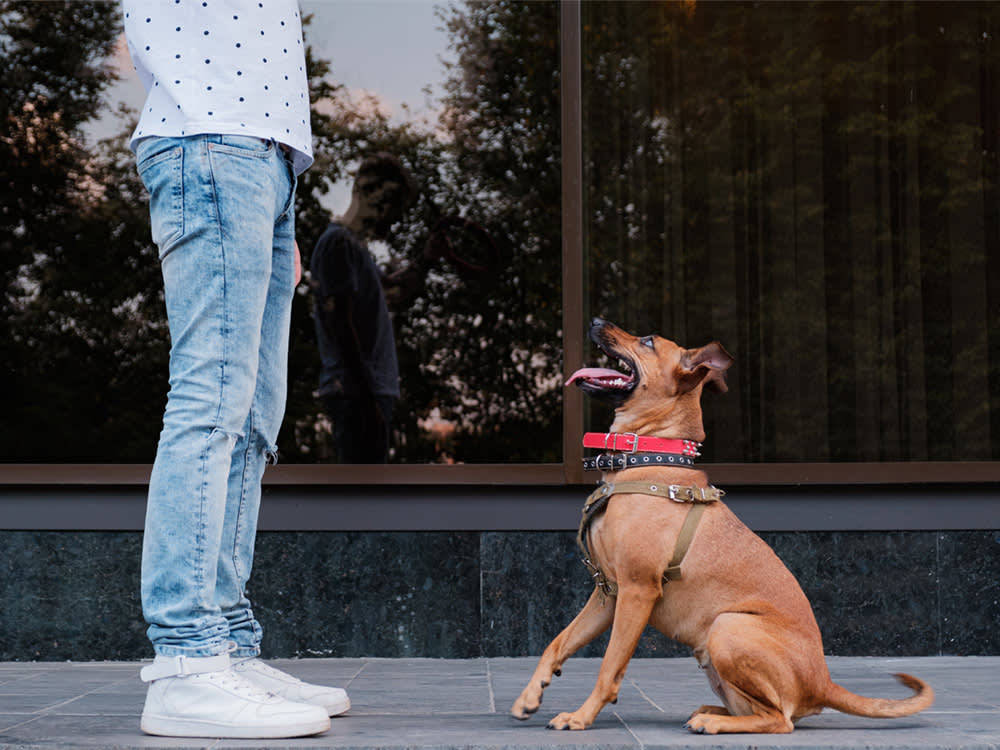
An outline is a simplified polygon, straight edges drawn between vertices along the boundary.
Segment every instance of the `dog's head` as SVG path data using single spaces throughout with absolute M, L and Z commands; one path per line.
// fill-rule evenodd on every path
M 667 339 L 654 335 L 637 337 L 604 320 L 594 318 L 588 335 L 598 348 L 619 365 L 622 369 L 584 368 L 576 371 L 566 383 L 576 383 L 586 394 L 611 402 L 615 409 L 614 431 L 702 440 L 704 436 L 701 420 L 700 396 L 704 388 L 724 392 L 728 390 L 724 374 L 733 362 L 732 356 L 716 341 L 696 349 L 686 349 Z

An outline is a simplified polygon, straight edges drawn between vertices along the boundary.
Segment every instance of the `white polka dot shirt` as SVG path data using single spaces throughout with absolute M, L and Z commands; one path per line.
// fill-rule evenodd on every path
M 177 137 L 200 134 L 245 135 L 278 141 L 291 147 L 295 173 L 302 173 L 313 162 L 308 91 L 300 10 L 295 0 L 123 0 L 125 31 L 133 63 L 148 96 L 130 144 L 150 136 Z

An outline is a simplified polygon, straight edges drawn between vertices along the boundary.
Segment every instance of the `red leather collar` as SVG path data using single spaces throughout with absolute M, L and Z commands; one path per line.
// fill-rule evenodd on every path
M 695 441 L 644 436 L 640 436 L 633 433 L 596 433 L 590 432 L 584 434 L 582 447 L 631 453 L 642 452 L 676 453 L 682 455 L 696 457 L 700 455 L 699 450 L 701 444 Z

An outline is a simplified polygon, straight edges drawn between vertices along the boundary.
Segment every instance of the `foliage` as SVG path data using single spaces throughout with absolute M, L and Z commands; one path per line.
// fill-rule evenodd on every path
M 398 411 L 397 461 L 559 461 L 559 337 L 559 218 L 557 21 L 555 3 L 503 3 L 456 5 L 441 13 L 460 58 L 450 72 L 444 116 L 436 132 L 391 123 L 375 106 L 359 112 L 336 82 L 327 62 L 307 53 L 317 163 L 299 179 L 296 233 L 307 269 L 311 248 L 330 219 L 320 200 L 368 151 L 391 150 L 408 166 L 420 188 L 419 199 L 388 241 L 393 269 L 412 267 L 424 282 L 394 311 L 404 392 Z M 103 113 L 101 95 L 116 78 L 107 62 L 121 31 L 117 2 L 26 3 L 0 2 L 3 87 L 0 97 L 7 134 L 0 143 L 2 181 L 0 263 L 4 277 L 0 347 L 4 428 L 0 453 L 6 461 L 151 461 L 166 393 L 166 362 L 169 347 L 156 252 L 149 239 L 147 202 L 127 146 L 132 114 L 123 112 L 119 135 L 88 148 L 83 127 Z M 279 443 L 282 461 L 329 461 L 328 429 L 315 395 L 318 365 L 308 285 L 302 285 L 294 303 L 288 410 Z M 498 249 L 489 274 L 465 274 L 446 258 L 427 258 L 424 249 L 438 218 L 466 216 L 486 228 Z M 449 431 L 428 432 L 428 419 Z
M 728 461 L 988 459 L 997 455 L 1000 400 L 984 398 L 1000 381 L 1000 332 L 995 315 L 999 278 L 996 124 L 1000 7 L 994 3 L 788 3 L 595 2 L 583 4 L 588 268 L 602 277 L 588 289 L 590 308 L 639 331 L 659 331 L 691 346 L 718 337 L 737 356 L 727 399 L 709 401 L 708 455 Z
M 737 355 L 728 398 L 706 404 L 712 457 L 733 461 L 990 459 L 1000 442 L 1000 332 L 994 308 L 1000 292 L 1000 204 L 997 200 L 1000 5 L 993 3 L 794 3 L 598 2 L 583 3 L 585 264 L 589 310 L 637 331 L 659 331 L 692 346 L 717 337 Z M 394 462 L 561 460 L 561 178 L 559 82 L 559 3 L 466 0 L 438 11 L 450 43 L 440 121 L 431 130 L 352 103 L 327 62 L 308 55 L 317 163 L 299 179 L 296 234 L 305 261 L 330 218 L 322 200 L 368 151 L 391 150 L 409 166 L 420 194 L 387 242 L 389 271 L 410 269 L 418 281 L 407 295 L 392 295 L 402 380 Z M 151 461 L 165 397 L 168 345 L 156 253 L 149 240 L 146 200 L 126 145 L 131 115 L 123 112 L 120 134 L 101 143 L 87 144 L 83 128 L 104 113 L 102 95 L 115 80 L 108 61 L 120 32 L 117 3 L 0 1 L 0 117 L 0 365 L 0 456 L 7 461 Z M 288 410 L 279 445 L 283 461 L 330 461 L 328 424 L 314 395 L 319 365 L 307 283 L 294 302 Z M 444 217 L 464 217 L 484 229 L 493 243 L 477 246 L 472 234 L 451 234 L 458 255 L 473 253 L 489 270 L 473 273 L 445 254 L 435 228 Z
M 340 87 L 329 84 L 329 66 L 323 61 L 310 60 L 316 164 L 302 178 L 297 216 L 299 241 L 308 267 L 309 251 L 329 220 L 318 198 L 368 152 L 389 151 L 400 157 L 418 185 L 418 198 L 388 239 L 390 271 L 411 268 L 421 280 L 414 293 L 392 307 L 403 391 L 395 416 L 397 444 L 393 458 L 396 462 L 459 461 L 560 461 L 560 325 L 559 165 L 557 19 L 555 3 L 470 3 L 440 12 L 459 59 L 448 69 L 442 118 L 435 132 L 425 132 L 409 122 L 394 126 L 376 105 L 360 113 Z M 297 299 L 291 360 L 292 389 L 281 449 L 285 460 L 330 460 L 329 435 L 313 394 L 318 366 L 307 294 Z M 463 216 L 486 228 L 497 251 L 488 274 L 468 273 L 449 260 L 428 258 L 425 249 L 437 222 L 444 216 Z M 458 253 L 467 251 L 456 237 Z
M 137 460 L 150 456 L 165 392 L 165 360 L 155 252 L 149 246 L 143 193 L 119 138 L 92 151 L 85 144 L 82 128 L 102 110 L 101 96 L 115 77 L 106 63 L 119 34 L 117 4 L 5 2 L 0 3 L 0 73 L 4 81 L 0 101 L 5 134 L 0 141 L 0 272 L 4 276 L 0 308 L 0 408 L 5 423 L 0 435 L 0 454 L 7 460 L 89 461 L 115 456 L 122 461 Z

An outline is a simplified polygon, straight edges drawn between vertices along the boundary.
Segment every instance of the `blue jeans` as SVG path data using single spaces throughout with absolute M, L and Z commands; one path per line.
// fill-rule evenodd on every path
M 251 570 L 263 471 L 275 459 L 277 434 L 285 408 L 290 315 L 294 286 L 294 172 L 275 143 L 242 136 L 203 135 L 184 138 L 151 138 L 140 141 L 136 149 L 137 169 L 149 193 L 153 239 L 159 249 L 171 343 L 169 372 L 170 388 L 149 488 L 142 561 L 141 594 L 148 635 L 158 655 L 200 657 L 225 653 L 235 641 L 235 656 L 257 656 L 262 633 L 244 591 Z

